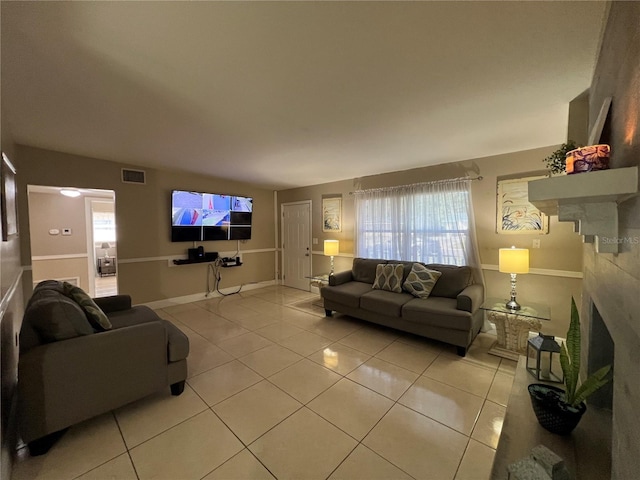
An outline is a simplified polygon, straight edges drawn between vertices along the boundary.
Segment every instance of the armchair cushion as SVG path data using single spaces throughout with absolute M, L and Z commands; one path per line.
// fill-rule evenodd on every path
M 82 309 L 71 299 L 52 290 L 44 289 L 38 289 L 34 294 L 25 313 L 25 320 L 37 335 L 38 339 L 31 339 L 25 347 L 30 348 L 40 343 L 49 343 L 68 339 L 80 336 L 93 334 L 94 330 Z

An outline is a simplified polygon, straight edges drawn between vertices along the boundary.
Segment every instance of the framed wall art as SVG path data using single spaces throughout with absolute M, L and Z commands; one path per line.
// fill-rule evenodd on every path
M 17 217 L 16 186 L 15 178 L 16 170 L 4 152 L 2 154 L 2 164 L 0 170 L 1 180 L 0 178 L 1 194 L 1 218 L 2 240 L 7 241 L 9 237 L 18 233 Z
M 544 175 L 516 179 L 502 180 L 498 180 L 497 185 L 497 233 L 502 234 L 548 234 L 549 229 L 548 216 L 543 213 L 528 201 L 528 182 L 534 180 L 544 178 L 548 178 Z
M 323 232 L 341 232 L 342 218 L 342 198 L 340 197 L 322 198 L 322 212 Z

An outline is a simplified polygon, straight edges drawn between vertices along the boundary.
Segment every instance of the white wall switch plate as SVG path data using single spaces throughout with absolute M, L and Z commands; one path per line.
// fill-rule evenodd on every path
M 533 242 L 533 248 L 535 249 L 539 249 L 541 244 L 541 243 L 540 239 L 534 239 Z
M 72 233 L 72 232 L 71 228 L 63 228 L 62 231 L 62 235 L 71 235 Z

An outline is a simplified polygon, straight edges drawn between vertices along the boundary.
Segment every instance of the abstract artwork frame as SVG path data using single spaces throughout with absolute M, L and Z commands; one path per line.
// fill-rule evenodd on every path
M 513 179 L 503 180 L 498 180 L 497 185 L 497 220 L 496 231 L 500 234 L 548 234 L 549 230 L 549 225 L 548 216 L 543 213 L 528 201 L 528 182 L 548 177 L 545 175 Z
M 342 196 L 337 197 L 323 198 L 322 201 L 322 232 L 342 232 Z
M 16 171 L 6 154 L 2 151 L 2 163 L 0 167 L 1 179 L 0 178 L 1 194 L 1 206 L 0 204 L 1 216 L 2 240 L 7 242 L 9 237 L 18 234 L 16 193 L 17 193 L 15 177 Z

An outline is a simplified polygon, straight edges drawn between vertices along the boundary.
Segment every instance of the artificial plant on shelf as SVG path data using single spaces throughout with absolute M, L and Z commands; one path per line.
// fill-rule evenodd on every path
M 565 172 L 566 164 L 566 153 L 580 147 L 572 140 L 568 140 L 567 143 L 562 144 L 560 148 L 556 150 L 550 155 L 543 160 L 546 164 L 548 170 L 553 174 L 560 174 Z
M 585 400 L 609 381 L 608 374 L 611 369 L 610 365 L 600 368 L 579 385 L 581 342 L 580 323 L 579 314 L 573 296 L 571 302 L 571 319 L 566 341 L 561 344 L 560 361 L 564 377 L 565 390 L 543 384 L 530 384 L 529 391 L 534 411 L 540 424 L 545 428 L 553 433 L 568 434 L 575 428 L 586 410 Z

